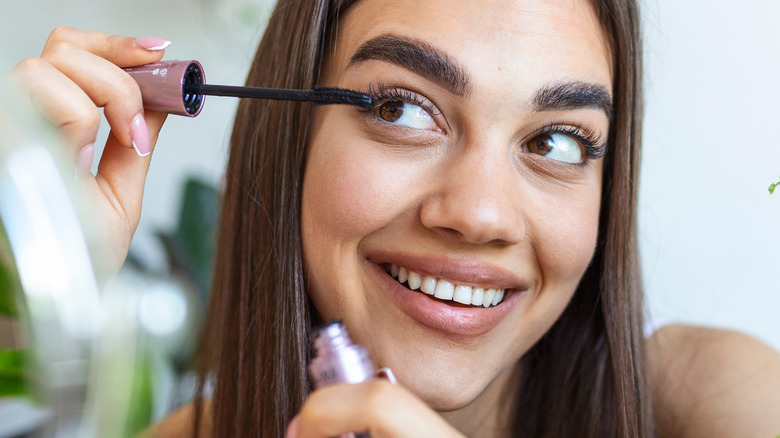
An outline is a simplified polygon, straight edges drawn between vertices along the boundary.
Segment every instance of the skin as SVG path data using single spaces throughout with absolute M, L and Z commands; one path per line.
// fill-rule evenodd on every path
M 672 438 L 681 437 L 699 438 L 744 436 L 773 438 L 780 434 L 780 354 L 759 340 L 744 334 L 728 330 L 677 324 L 662 327 L 648 341 L 648 354 L 653 384 L 654 409 L 660 436 Z
M 545 122 L 550 115 L 534 114 L 527 105 L 536 87 L 562 76 L 610 85 L 610 60 L 590 12 L 582 2 L 551 3 L 550 9 L 528 2 L 476 6 L 427 3 L 412 13 L 412 1 L 389 8 L 380 2 L 365 0 L 342 19 L 338 43 L 325 68 L 325 84 L 364 89 L 368 80 L 400 81 L 434 101 L 442 118 L 434 117 L 447 135 L 424 133 L 425 146 L 395 137 L 347 107 L 325 107 L 316 112 L 305 181 L 304 236 L 307 273 L 312 295 L 323 316 L 344 318 L 357 340 L 367 345 L 378 364 L 392 367 L 402 383 L 396 387 L 380 379 L 357 385 L 338 385 L 314 391 L 289 427 L 288 437 L 332 437 L 348 431 L 367 430 L 374 437 L 431 436 L 501 436 L 499 407 L 507 368 L 548 328 L 567 301 L 593 250 L 601 169 L 600 160 L 579 171 L 563 171 L 538 156 L 518 153 L 530 126 Z M 165 116 L 142 110 L 140 92 L 119 67 L 144 64 L 162 59 L 163 52 L 145 50 L 131 38 L 59 27 L 53 31 L 40 57 L 23 60 L 12 73 L 42 111 L 59 129 L 75 167 L 81 150 L 95 142 L 101 106 L 112 129 L 96 176 L 86 175 L 81 181 L 95 206 L 109 246 L 116 248 L 112 263 L 119 268 L 140 215 L 143 184 L 150 157 L 137 157 L 131 146 L 130 123 L 139 113 L 144 116 L 152 149 Z M 775 436 L 780 428 L 780 354 L 749 336 L 728 331 L 677 325 L 663 328 L 651 336 L 648 348 L 656 416 L 662 437 Z M 463 260 L 518 273 L 529 286 L 525 295 L 493 330 L 471 337 L 423 327 L 398 308 L 366 268 L 375 253 L 425 253 L 437 264 L 443 257 L 462 267 Z M 469 74 L 473 85 L 467 97 L 456 96 L 424 77 L 377 60 L 346 66 L 345 62 L 363 40 L 391 31 L 422 38 L 451 55 Z M 191 410 L 188 405 L 148 432 L 150 436 L 191 436 Z M 605 131 L 607 120 L 598 110 L 588 109 L 575 116 L 577 122 Z M 489 23 L 476 32 L 464 24 Z M 465 373 L 470 379 L 452 379 Z

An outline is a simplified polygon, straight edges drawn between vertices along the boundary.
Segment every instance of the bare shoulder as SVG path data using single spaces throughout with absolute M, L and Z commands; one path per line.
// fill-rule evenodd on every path
M 195 408 L 194 404 L 188 404 L 178 409 L 158 423 L 147 430 L 141 436 L 141 438 L 194 438 L 194 426 Z M 210 401 L 203 401 L 203 409 L 202 418 L 199 430 L 198 438 L 211 438 L 211 427 Z
M 685 325 L 671 325 L 659 329 L 648 341 L 648 352 L 653 388 L 655 413 L 661 437 L 763 437 L 772 438 L 780 435 L 780 353 L 753 337 L 733 331 Z

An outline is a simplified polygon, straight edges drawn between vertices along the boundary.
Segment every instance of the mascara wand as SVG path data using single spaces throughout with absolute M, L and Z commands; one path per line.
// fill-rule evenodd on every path
M 311 90 L 285 89 L 202 84 L 185 84 L 184 91 L 188 94 L 208 95 L 217 96 L 262 99 L 297 101 L 309 101 L 319 104 L 347 104 L 366 108 L 372 106 L 372 98 L 368 95 L 350 90 L 318 86 Z
M 205 95 L 246 98 L 294 101 L 309 101 L 320 105 L 337 104 L 345 104 L 367 109 L 373 104 L 373 100 L 369 95 L 346 89 L 323 87 L 316 87 L 310 90 L 282 89 L 205 84 L 205 77 L 202 65 L 195 60 L 181 61 L 172 60 L 160 62 L 123 69 L 134 78 L 140 87 L 145 108 L 152 110 L 191 117 L 197 116 L 203 107 Z

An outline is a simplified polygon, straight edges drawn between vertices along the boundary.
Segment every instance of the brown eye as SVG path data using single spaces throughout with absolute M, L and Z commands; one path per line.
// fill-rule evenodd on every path
M 568 134 L 560 133 L 547 133 L 538 135 L 532 138 L 526 143 L 526 147 L 529 153 L 536 154 L 558 161 L 570 163 L 583 163 L 583 146 L 579 141 Z
M 404 102 L 398 101 L 387 101 L 378 107 L 378 116 L 383 120 L 390 122 L 394 122 L 398 120 L 403 114 Z
M 527 145 L 529 152 L 536 154 L 543 155 L 547 155 L 552 149 L 554 145 L 554 142 L 551 135 L 547 134 L 543 134 L 535 137 L 530 140 Z

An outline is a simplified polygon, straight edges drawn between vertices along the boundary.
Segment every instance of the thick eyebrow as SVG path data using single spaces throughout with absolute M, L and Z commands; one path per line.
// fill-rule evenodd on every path
M 385 34 L 371 39 L 363 43 L 357 50 L 351 58 L 348 67 L 360 62 L 371 60 L 377 60 L 396 64 L 437 83 L 456 95 L 466 98 L 471 88 L 471 81 L 469 76 L 461 66 L 446 54 L 425 42 L 400 36 Z
M 581 82 L 565 82 L 563 83 L 553 84 L 546 86 L 538 91 L 532 102 L 533 110 L 537 112 L 561 110 L 568 110 L 593 107 L 603 110 L 609 119 L 613 118 L 613 111 L 612 98 L 608 90 L 602 85 L 593 83 Z

